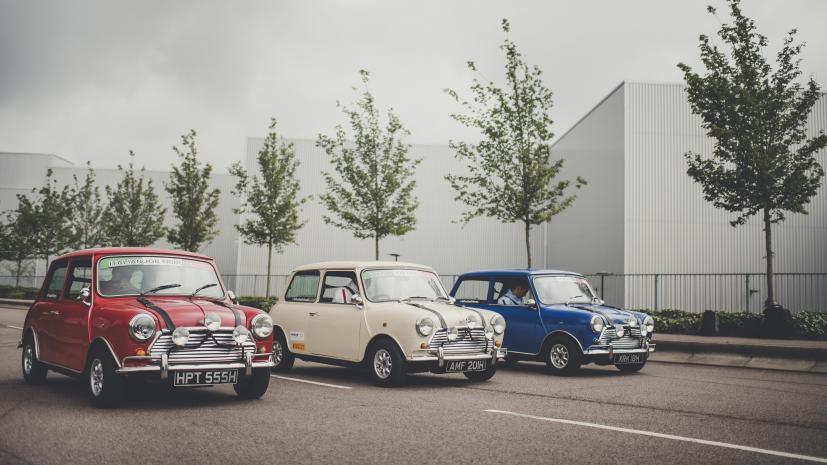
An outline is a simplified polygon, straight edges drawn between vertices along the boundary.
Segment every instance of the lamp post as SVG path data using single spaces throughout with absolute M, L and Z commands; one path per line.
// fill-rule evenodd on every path
M 396 253 L 390 253 L 387 255 L 394 257 L 394 261 L 398 262 L 398 257 L 399 259 L 400 254 Z

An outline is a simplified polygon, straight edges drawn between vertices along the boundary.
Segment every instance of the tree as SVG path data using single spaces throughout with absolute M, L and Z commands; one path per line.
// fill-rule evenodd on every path
M 220 189 L 209 189 L 212 167 L 209 163 L 203 165 L 198 161 L 194 129 L 182 136 L 183 148 L 173 147 L 181 162 L 179 166 L 173 165 L 169 183 L 165 184 L 165 189 L 171 195 L 173 212 L 179 223 L 168 230 L 167 238 L 169 242 L 187 251 L 196 252 L 205 244 L 215 238 L 218 233 L 217 225 L 218 221 L 215 210 L 219 203 Z
M 511 27 L 505 18 L 501 27 L 507 36 L 500 48 L 506 55 L 505 77 L 506 85 L 502 88 L 490 81 L 485 84 L 475 77 L 470 90 L 474 96 L 473 101 L 461 100 L 456 90 L 446 89 L 447 93 L 469 111 L 466 115 L 453 114 L 452 118 L 465 126 L 478 129 L 483 137 L 477 144 L 451 141 L 449 145 L 455 152 L 455 157 L 467 163 L 467 174 L 452 174 L 445 177 L 456 192 L 456 199 L 470 208 L 460 218 L 464 223 L 481 216 L 493 217 L 505 223 L 523 222 L 528 269 L 532 266 L 530 231 L 533 226 L 543 224 L 573 204 L 576 197 L 565 193 L 571 184 L 570 180 L 554 182 L 564 164 L 564 159 L 551 161 L 549 142 L 553 136 L 549 114 L 552 104 L 552 92 L 542 83 L 540 67 L 530 67 L 513 42 L 507 37 Z M 587 182 L 578 176 L 574 186 L 579 188 Z M 470 60 L 467 65 L 471 71 L 477 72 L 476 64 Z
M 72 211 L 69 217 L 75 240 L 72 247 L 79 249 L 101 246 L 106 243 L 102 219 L 104 208 L 99 187 L 96 184 L 96 175 L 87 161 L 87 174 L 81 184 L 77 176 L 73 175 L 74 183 L 70 192 Z
M 269 131 L 257 156 L 259 174 L 250 176 L 238 161 L 230 167 L 230 174 L 238 178 L 233 193 L 241 199 L 240 207 L 234 209 L 234 213 L 248 216 L 236 227 L 246 243 L 268 247 L 266 297 L 270 297 L 270 288 L 272 257 L 273 249 L 280 253 L 285 245 L 296 243 L 296 232 L 305 224 L 299 220 L 300 206 L 306 202 L 307 197 L 299 197 L 300 184 L 294 173 L 299 165 L 292 143 L 285 143 L 276 132 L 277 121 L 271 118 Z
M 36 244 L 33 238 L 39 228 L 35 212 L 30 208 L 30 204 L 19 203 L 17 209 L 5 212 L 5 222 L 0 225 L 0 260 L 10 261 L 15 265 L 11 270 L 15 276 L 15 287 L 19 287 L 20 278 L 24 271 L 26 260 L 34 258 L 36 254 Z
M 58 184 L 51 169 L 48 168 L 45 183 L 38 189 L 32 189 L 33 200 L 24 194 L 18 194 L 18 212 L 23 214 L 26 222 L 32 221 L 38 226 L 30 231 L 29 240 L 32 241 L 34 255 L 44 259 L 62 252 L 73 245 L 76 238 L 72 226 L 71 219 L 74 214 L 71 191 L 67 185 L 58 189 Z
M 379 240 L 390 235 L 401 236 L 414 229 L 416 222 L 415 211 L 419 204 L 413 193 L 415 181 L 410 179 L 421 160 L 408 157 L 409 146 L 403 142 L 403 137 L 409 135 L 398 116 L 388 109 L 386 125 L 382 126 L 373 95 L 368 90 L 369 73 L 364 70 L 359 70 L 364 90 L 354 109 L 338 105 L 346 116 L 353 134 L 349 137 L 341 125 L 336 125 L 336 134 L 332 137 L 319 134 L 316 144 L 326 152 L 336 173 L 322 172 L 329 191 L 321 196 L 321 200 L 331 214 L 323 217 L 324 221 L 341 229 L 350 230 L 355 237 L 361 239 L 374 238 L 375 259 L 379 259 Z
M 144 178 L 144 167 L 137 174 L 133 166 L 135 154 L 130 150 L 130 161 L 126 170 L 122 165 L 118 165 L 118 169 L 122 174 L 122 180 L 114 187 L 106 186 L 105 190 L 107 195 L 108 202 L 102 217 L 105 233 L 109 243 L 116 246 L 146 247 L 152 244 L 165 235 L 165 229 L 163 223 L 166 209 L 161 207 L 154 189 L 152 181 Z
M 775 71 L 762 53 L 768 42 L 766 37 L 757 32 L 754 21 L 743 15 L 738 0 L 729 0 L 729 9 L 734 22 L 722 24 L 717 34 L 729 51 L 722 50 L 705 35 L 700 36 L 700 56 L 707 73 L 701 76 L 684 63 L 677 64 L 684 73 L 688 100 L 694 113 L 700 115 L 703 127 L 714 142 L 712 157 L 706 157 L 690 152 L 685 154 L 688 164 L 687 174 L 702 186 L 705 199 L 716 207 L 738 214 L 730 223 L 734 227 L 745 224 L 750 217 L 760 213 L 762 217 L 765 245 L 768 293 L 765 308 L 774 307 L 772 225 L 785 220 L 786 212 L 807 214 L 806 206 L 820 185 L 825 172 L 816 159 L 816 152 L 827 145 L 827 137 L 822 131 L 815 137 L 807 138 L 806 124 L 811 109 L 820 96 L 820 87 L 811 77 L 804 86 L 797 80 L 801 74 L 798 57 L 804 44 L 794 44 L 795 28 L 788 33 L 776 57 L 777 67 Z M 710 13 L 715 14 L 715 8 L 707 7 Z

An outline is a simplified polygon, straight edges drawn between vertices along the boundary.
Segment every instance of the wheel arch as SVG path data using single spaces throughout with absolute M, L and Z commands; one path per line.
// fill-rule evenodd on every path
M 377 334 L 372 337 L 365 346 L 364 350 L 362 352 L 362 356 L 359 362 L 361 363 L 365 362 L 368 352 L 371 348 L 374 345 L 378 342 L 383 340 L 388 341 L 395 345 L 402 355 L 403 359 L 407 359 L 406 355 L 403 350 L 401 344 L 393 337 L 384 333 L 380 333 L 382 334 Z
M 39 361 L 40 359 L 39 342 L 36 330 L 30 326 L 23 331 L 22 342 L 25 342 L 28 337 L 31 336 L 34 342 L 35 356 Z
M 582 356 L 584 352 L 582 345 L 577 338 L 570 333 L 566 331 L 562 330 L 556 330 L 547 334 L 541 346 L 540 352 L 538 355 L 542 356 L 546 351 L 553 340 L 561 338 L 573 341 L 580 350 Z
M 118 368 L 122 368 L 122 364 L 110 343 L 102 336 L 98 336 L 93 339 L 88 348 L 85 360 L 84 367 L 84 372 L 88 365 L 92 354 L 94 350 L 100 347 L 109 352 Z

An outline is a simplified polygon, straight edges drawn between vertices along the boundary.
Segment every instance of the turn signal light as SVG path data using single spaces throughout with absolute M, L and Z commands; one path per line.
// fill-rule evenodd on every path
M 265 353 L 267 351 L 265 346 L 259 346 L 258 348 L 258 352 L 261 353 Z
M 135 353 L 137 357 L 138 356 L 144 356 L 146 355 L 146 351 L 144 349 L 140 348 L 138 349 L 137 349 Z
M 495 347 L 499 348 L 501 346 L 501 342 L 499 341 L 494 341 L 494 343 Z
M 429 344 L 426 342 L 422 342 L 420 346 L 421 349 L 427 349 L 429 348 Z

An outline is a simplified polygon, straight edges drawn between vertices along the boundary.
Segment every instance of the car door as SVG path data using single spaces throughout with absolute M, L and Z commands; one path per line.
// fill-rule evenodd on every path
M 308 348 L 310 344 L 310 333 L 308 325 L 312 313 L 316 312 L 320 274 L 319 270 L 297 271 L 292 278 L 285 293 L 284 303 L 278 305 L 277 309 L 276 322 L 282 325 L 284 330 L 287 344 L 290 351 L 297 354 L 309 354 Z
M 88 337 L 89 333 L 89 314 L 91 301 L 84 302 L 81 298 L 81 289 L 88 287 L 91 291 L 92 279 L 92 270 L 91 257 L 73 257 L 69 264 L 65 288 L 57 305 L 59 314 L 55 316 L 54 340 L 61 349 L 57 354 L 55 362 L 65 367 L 80 371 L 84 368 L 85 358 L 89 343 Z
M 359 358 L 357 355 L 361 325 L 363 320 L 363 309 L 350 302 L 351 291 L 358 289 L 356 273 L 350 270 L 327 270 L 324 274 L 319 300 L 309 321 L 309 327 L 313 345 L 309 347 L 311 354 L 332 358 L 355 361 Z
M 59 302 L 62 295 L 66 279 L 68 264 L 68 259 L 52 262 L 40 295 L 32 309 L 31 324 L 36 333 L 39 354 L 39 358 L 46 362 L 57 364 L 62 349 L 55 338 L 55 333 L 59 330 L 60 316 Z

